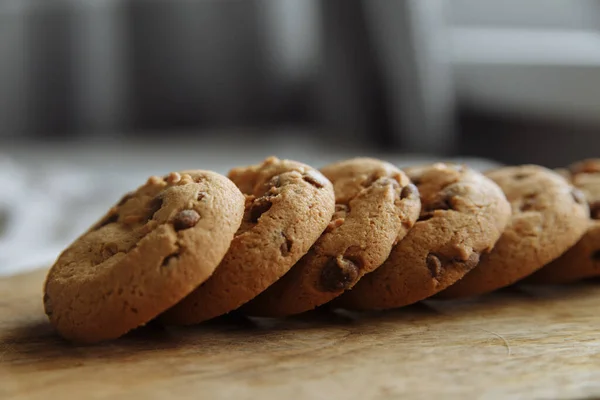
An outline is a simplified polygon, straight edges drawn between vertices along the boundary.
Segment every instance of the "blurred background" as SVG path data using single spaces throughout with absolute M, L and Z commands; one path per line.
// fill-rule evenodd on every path
M 4 265 L 30 265 L 48 260 L 124 191 L 139 184 L 148 174 L 193 167 L 227 171 L 231 166 L 256 162 L 270 153 L 319 165 L 336 159 L 358 155 L 374 155 L 402 164 L 442 158 L 459 158 L 482 169 L 495 163 L 539 163 L 554 168 L 581 158 L 597 156 L 600 139 L 600 0 L 102 0 L 0 0 L 0 274 Z M 25 255 L 18 243 L 48 250 Z

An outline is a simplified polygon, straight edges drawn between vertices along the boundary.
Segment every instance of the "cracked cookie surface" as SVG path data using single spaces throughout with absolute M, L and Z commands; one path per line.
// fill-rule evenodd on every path
M 362 276 L 374 270 L 386 260 L 393 246 L 402 239 L 414 224 L 419 214 L 420 202 L 418 190 L 403 172 L 387 162 L 368 158 L 356 158 L 343 161 L 321 168 L 321 172 L 333 183 L 336 199 L 336 210 L 326 230 L 308 252 L 292 268 L 289 272 L 258 296 L 243 307 L 242 311 L 251 315 L 270 316 L 286 316 L 310 310 L 333 299 L 354 286 Z
M 441 163 L 404 169 L 419 191 L 422 205 L 419 219 L 405 237 L 392 250 L 388 259 L 376 270 L 362 278 L 354 287 L 332 302 L 333 306 L 354 309 L 384 309 L 404 306 L 432 296 L 460 279 L 477 265 L 481 254 L 491 250 L 503 231 L 510 217 L 510 206 L 498 185 L 478 172 L 464 166 Z
M 193 171 L 174 172 L 163 178 L 152 176 L 143 186 L 125 196 L 98 222 L 72 244 L 60 255 L 48 274 L 44 287 L 44 306 L 51 323 L 64 338 L 80 342 L 95 342 L 116 338 L 147 322 L 182 299 L 210 276 L 225 254 L 234 235 L 241 223 L 244 210 L 244 196 L 230 180 L 214 172 L 197 170 Z
M 499 168 L 485 174 L 495 181 L 503 190 L 512 207 L 512 215 L 508 226 L 491 253 L 484 255 L 479 265 L 458 282 L 439 294 L 439 298 L 451 298 L 472 296 L 487 293 L 512 284 L 530 275 L 558 257 L 577 242 L 587 229 L 589 212 L 584 195 L 577 189 L 573 187 L 559 174 L 543 167 L 534 165 L 524 165 Z
M 243 221 L 225 257 L 211 278 L 175 306 L 160 316 L 163 323 L 188 325 L 201 322 L 235 310 L 261 293 L 285 274 L 309 249 L 329 224 L 335 208 L 334 192 L 331 183 L 320 172 L 305 164 L 271 157 L 257 165 L 233 169 L 228 175 L 246 196 L 246 209 Z
M 600 159 L 588 159 L 573 164 L 561 172 L 571 183 L 575 187 L 582 191 L 591 211 L 586 232 L 576 244 L 561 256 L 535 273 L 524 282 L 531 283 L 549 283 L 553 284 L 568 283 L 591 277 L 600 276 Z

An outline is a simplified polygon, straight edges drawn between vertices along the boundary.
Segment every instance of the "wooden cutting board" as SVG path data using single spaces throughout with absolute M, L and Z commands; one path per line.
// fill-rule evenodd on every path
M 146 327 L 118 340 L 94 346 L 79 346 L 66 343 L 54 334 L 42 312 L 41 287 L 45 270 L 0 280 L 0 399 L 232 399 L 269 399 L 470 398 L 525 398 L 600 398 L 600 282 L 560 287 L 524 288 L 506 290 L 475 301 L 447 302 L 433 301 L 393 311 L 362 314 L 319 312 L 285 320 L 250 320 L 240 316 L 233 316 L 195 327 L 182 329 Z

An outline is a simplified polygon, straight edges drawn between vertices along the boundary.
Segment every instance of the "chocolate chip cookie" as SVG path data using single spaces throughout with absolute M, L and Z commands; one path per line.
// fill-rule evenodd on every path
M 242 307 L 242 311 L 251 315 L 270 316 L 286 316 L 310 310 L 335 298 L 351 287 L 364 275 L 376 269 L 386 260 L 393 246 L 406 235 L 419 216 L 420 202 L 418 190 L 403 172 L 387 162 L 366 158 L 355 158 L 324 167 L 320 170 L 333 184 L 336 200 L 336 211 L 326 230 L 305 256 L 284 276 L 253 300 Z
M 230 180 L 216 173 L 207 171 L 185 171 L 178 173 L 172 173 L 165 178 L 151 177 L 146 184 L 124 197 L 97 223 L 64 251 L 50 270 L 45 283 L 43 300 L 46 314 L 58 332 L 67 339 L 82 342 L 95 342 L 118 337 L 150 320 L 182 299 L 210 276 L 222 259 L 242 221 L 244 210 L 244 196 Z
M 232 311 L 254 298 L 283 276 L 310 248 L 329 224 L 335 208 L 334 190 L 331 183 L 318 171 L 304 164 L 270 157 L 259 165 L 234 169 L 228 175 L 247 197 L 244 220 L 225 257 L 211 278 L 174 307 L 163 314 L 161 321 L 172 324 L 194 324 Z
M 491 253 L 483 256 L 479 266 L 454 285 L 440 293 L 438 297 L 451 298 L 479 295 L 510 285 L 530 275 L 551 261 L 557 258 L 578 241 L 587 229 L 589 211 L 583 194 L 577 189 L 573 187 L 560 175 L 555 172 L 540 166 L 529 165 L 500 168 L 485 174 L 501 187 L 512 206 L 512 215 L 509 225 Z
M 420 192 L 422 206 L 419 219 L 403 240 L 393 248 L 389 257 L 379 268 L 362 278 L 354 287 L 332 302 L 333 306 L 355 309 L 383 309 L 404 306 L 432 296 L 460 279 L 477 265 L 481 254 L 491 250 L 503 231 L 510 217 L 510 206 L 498 185 L 481 174 L 465 166 L 437 163 L 436 164 L 406 169 L 405 171 Z
M 589 159 L 574 164 L 562 172 L 574 186 L 582 191 L 590 208 L 590 216 L 586 232 L 578 242 L 564 254 L 535 273 L 524 282 L 531 283 L 550 283 L 555 284 L 572 282 L 591 277 L 600 276 L 600 159 Z

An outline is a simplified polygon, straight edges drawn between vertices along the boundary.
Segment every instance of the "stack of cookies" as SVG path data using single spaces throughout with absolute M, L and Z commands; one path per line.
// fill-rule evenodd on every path
M 270 157 L 257 165 L 232 169 L 227 177 L 206 170 L 177 171 L 163 177 L 151 176 L 145 184 L 124 197 L 61 254 L 47 275 L 44 290 L 44 306 L 51 323 L 62 336 L 73 341 L 90 343 L 113 339 L 153 320 L 168 325 L 196 324 L 236 310 L 251 316 L 283 317 L 308 311 L 322 305 L 357 310 L 397 308 L 432 297 L 449 299 L 484 294 L 520 281 L 535 283 L 567 283 L 600 274 L 600 160 L 585 160 L 559 172 L 532 165 L 504 167 L 483 174 L 462 165 L 440 163 L 401 169 L 378 159 L 356 158 L 325 166 L 320 171 L 302 163 Z

